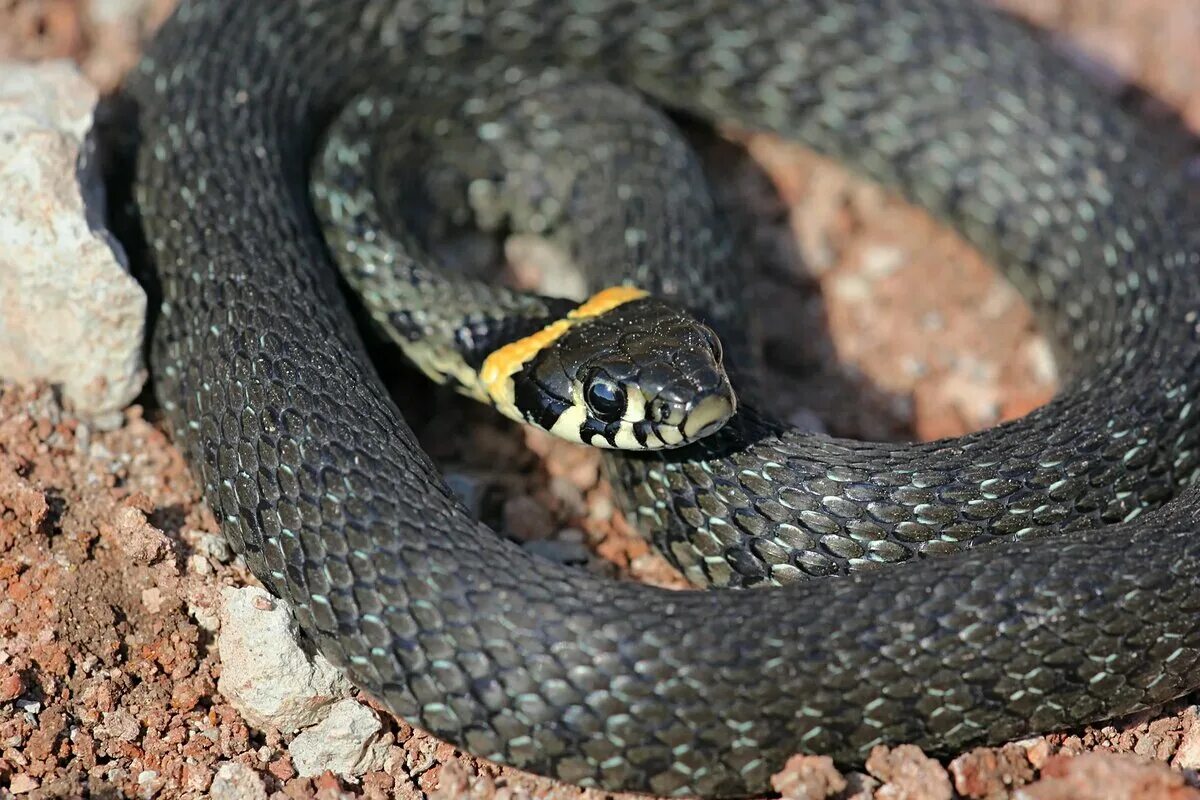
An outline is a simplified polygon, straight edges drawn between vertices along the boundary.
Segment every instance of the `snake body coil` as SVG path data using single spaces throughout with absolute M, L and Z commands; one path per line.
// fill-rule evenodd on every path
M 431 0 L 186 0 L 160 33 L 127 88 L 141 109 L 137 201 L 164 299 L 151 353 L 157 390 L 226 536 L 267 588 L 290 601 L 321 651 L 397 714 L 478 755 L 582 784 L 677 794 L 731 795 L 757 791 L 793 751 L 819 752 L 853 764 L 878 742 L 913 742 L 940 753 L 1161 704 L 1200 685 L 1200 564 L 1195 417 L 1200 251 L 1189 235 L 1182 187 L 1154 158 L 1137 128 L 1011 22 L 958 0 L 678 0 L 534 0 L 502 4 Z M 514 65 L 558 67 L 631 86 L 668 106 L 783 134 L 843 159 L 944 217 L 1018 281 L 1061 344 L 1069 381 L 1059 399 L 1021 420 L 958 440 L 911 446 L 863 444 L 801 434 L 748 410 L 693 448 L 621 461 L 641 519 L 693 579 L 721 584 L 795 583 L 753 592 L 673 592 L 601 580 L 536 559 L 469 519 L 418 446 L 364 356 L 308 203 L 307 171 L 319 133 L 341 105 L 383 75 L 425 85 L 469 83 Z M 864 573 L 861 567 L 1001 539 L 1014 541 Z M 797 577 L 850 571 L 844 578 L 798 582 Z

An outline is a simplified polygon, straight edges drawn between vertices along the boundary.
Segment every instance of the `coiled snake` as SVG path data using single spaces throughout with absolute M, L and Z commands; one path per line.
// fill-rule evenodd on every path
M 818 752 L 854 764 L 877 742 L 912 742 L 941 753 L 1161 704 L 1200 685 L 1197 511 L 1195 394 L 1200 258 L 1180 183 L 1158 161 L 1140 129 L 1013 23 L 963 0 L 516 0 L 501 4 L 460 0 L 184 0 L 127 84 L 142 128 L 135 197 L 164 299 L 151 353 L 157 391 L 227 537 L 268 589 L 291 602 L 319 649 L 395 713 L 480 756 L 583 784 L 673 794 L 733 795 L 759 791 L 791 752 Z M 528 555 L 469 518 L 421 451 L 365 358 L 312 211 L 306 179 L 320 133 L 345 102 L 383 78 L 410 92 L 419 117 L 420 86 L 465 87 L 515 67 L 535 72 L 552 65 L 581 80 L 614 81 L 675 109 L 780 133 L 838 157 L 945 218 L 1021 285 L 1060 344 L 1068 382 L 1056 401 L 1018 421 L 957 440 L 909 446 L 852 443 L 796 432 L 744 407 L 724 428 L 691 447 L 621 460 L 640 520 L 693 579 L 736 585 L 773 581 L 792 585 L 745 592 L 674 592 L 598 579 Z M 962 551 L 866 572 L 868 564 Z M 802 576 L 850 571 L 846 577 L 803 581 Z M 682 257 L 696 241 L 670 240 Z

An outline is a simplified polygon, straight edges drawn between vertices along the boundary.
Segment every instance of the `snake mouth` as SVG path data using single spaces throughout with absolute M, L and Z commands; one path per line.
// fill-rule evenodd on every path
M 731 418 L 737 406 L 731 396 L 719 395 L 713 395 L 702 400 L 688 415 L 682 426 L 682 430 L 685 440 L 694 441 L 716 432 Z

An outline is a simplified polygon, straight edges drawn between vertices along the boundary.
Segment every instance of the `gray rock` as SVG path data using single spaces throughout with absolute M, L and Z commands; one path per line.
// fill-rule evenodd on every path
M 332 705 L 353 691 L 349 681 L 320 654 L 311 655 L 300 646 L 296 621 L 289 606 L 258 588 L 248 587 L 240 589 L 227 588 L 222 591 L 221 633 L 217 644 L 223 667 L 217 688 L 250 724 L 260 728 L 273 726 L 284 732 L 291 732 L 319 723 L 327 716 Z
M 327 770 L 339 775 L 360 776 L 370 771 L 385 769 L 392 738 L 390 734 L 383 733 L 383 726 L 374 712 L 352 699 L 346 699 L 335 704 L 323 721 L 297 735 L 288 748 L 298 775 L 302 777 L 316 776 Z
M 266 800 L 268 796 L 262 779 L 256 771 L 245 765 L 237 762 L 226 762 L 217 770 L 210 788 L 209 797 L 213 800 Z
M 98 93 L 68 62 L 27 63 L 0 62 L 0 243 L 0 377 L 18 380 L 42 379 L 56 385 L 78 413 L 99 419 L 110 418 L 139 394 L 146 377 L 142 356 L 146 294 L 128 272 L 123 249 L 105 229 L 103 184 L 90 131 Z

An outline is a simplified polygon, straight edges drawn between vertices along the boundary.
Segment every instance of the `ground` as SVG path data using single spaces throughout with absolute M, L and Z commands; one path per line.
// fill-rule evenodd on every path
M 222 668 L 216 645 L 221 588 L 255 582 L 224 545 L 179 454 L 164 433 L 151 396 L 127 410 L 121 427 L 100 431 L 63 409 L 47 387 L 5 386 L 0 390 L 0 795 L 149 797 L 250 796 L 291 797 L 603 797 L 478 762 L 382 714 L 393 742 L 389 767 L 354 780 L 332 775 L 300 779 L 287 749 L 291 736 L 251 727 L 215 688 Z M 1053 359 L 1020 297 L 972 251 L 921 213 L 826 161 L 769 137 L 726 131 L 697 137 L 742 238 L 775 396 L 796 422 L 859 438 L 906 439 L 955 435 L 1019 415 L 1050 397 L 1056 385 Z M 787 797 L 1007 797 L 1018 788 L 1028 798 L 1200 797 L 1200 711 L 1190 698 L 1163 712 L 966 754 L 943 765 L 911 748 L 878 751 L 863 774 L 839 775 L 820 759 L 796 758 L 775 785 Z M 439 394 L 416 419 L 419 432 L 441 464 L 478 497 L 480 513 L 495 526 L 545 553 L 619 576 L 681 587 L 683 581 L 619 519 L 595 454 L 518 429 L 480 410 Z M 1039 26 L 1092 72 L 1098 84 L 1170 134 L 1182 169 L 1200 177 L 1200 47 L 1200 5 L 1191 0 L 1006 0 L 1003 5 Z M 0 0 L 0 58 L 74 58 L 101 89 L 113 88 L 169 1 Z M 1126 754 L 1073 756 L 1091 750 Z

